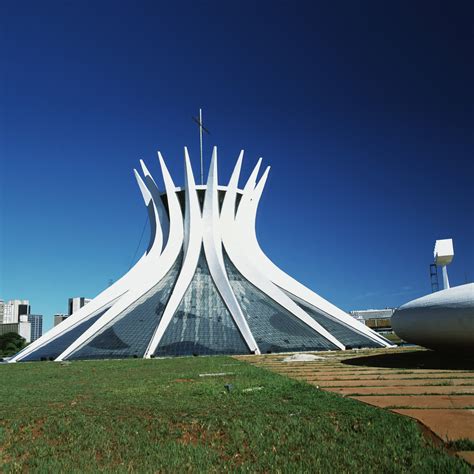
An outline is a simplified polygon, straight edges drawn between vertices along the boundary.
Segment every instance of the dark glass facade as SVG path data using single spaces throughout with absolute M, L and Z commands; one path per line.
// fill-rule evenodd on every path
M 227 255 L 225 255 L 225 264 L 231 285 L 259 348 L 261 353 L 295 351 L 324 350 L 338 350 L 336 346 L 278 304 L 244 278 L 234 266 Z
M 161 318 L 180 270 L 182 257 L 180 256 L 163 279 L 144 295 L 101 329 L 97 334 L 69 356 L 69 360 L 80 359 L 124 358 L 131 357 L 143 357 Z
M 34 351 L 21 360 L 22 361 L 54 360 L 91 326 L 108 310 L 105 309 L 93 316 L 62 333 L 57 337 Z
M 361 333 L 330 316 L 326 313 L 318 309 L 297 297 L 287 292 L 284 292 L 292 299 L 309 315 L 331 334 L 349 349 L 352 348 L 360 348 L 365 347 L 369 348 L 374 347 L 380 347 L 380 345 Z
M 203 251 L 201 252 L 196 272 L 179 306 L 163 336 L 155 352 L 155 356 L 211 355 L 216 354 L 244 354 L 250 352 L 227 308 L 224 303 L 211 277 Z
M 42 330 L 43 316 L 41 315 L 35 315 L 29 314 L 28 317 L 28 321 L 30 322 L 31 326 L 31 342 L 33 342 L 42 336 Z
M 249 349 L 212 279 L 203 249 L 202 248 L 196 271 L 153 356 L 157 357 L 226 354 L 248 354 Z M 143 357 L 160 322 L 181 270 L 183 257 L 182 253 L 163 279 L 146 293 L 115 317 L 66 358 L 70 360 Z M 261 353 L 281 352 L 338 350 L 337 346 L 295 316 L 243 277 L 225 253 L 224 260 L 230 284 Z M 282 289 L 281 290 L 312 318 L 348 348 L 375 347 L 381 346 L 355 329 Z M 54 360 L 109 310 L 109 306 L 63 333 L 25 357 L 23 361 Z

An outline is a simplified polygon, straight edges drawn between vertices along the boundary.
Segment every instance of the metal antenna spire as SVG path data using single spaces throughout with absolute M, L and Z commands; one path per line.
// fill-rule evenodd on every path
M 200 132 L 200 156 L 201 174 L 201 185 L 203 185 L 203 155 L 202 132 L 203 128 L 202 115 L 202 110 L 200 107 L 199 112 L 199 116 L 200 128 L 199 126 Z
M 199 119 L 192 117 L 195 122 L 199 125 L 200 137 L 200 167 L 201 185 L 205 184 L 204 183 L 203 159 L 203 133 L 202 135 L 203 129 L 207 134 L 211 134 L 210 133 L 203 125 L 202 114 L 202 110 L 200 107 L 199 112 Z

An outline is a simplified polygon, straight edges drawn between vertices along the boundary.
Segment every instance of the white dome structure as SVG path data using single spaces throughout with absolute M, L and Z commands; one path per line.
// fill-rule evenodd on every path
M 474 353 L 474 282 L 446 289 L 418 298 L 403 305 L 395 311 L 391 319 L 393 329 L 399 337 L 408 342 L 437 350 L 467 350 Z
M 243 189 L 237 188 L 243 156 L 241 152 L 227 187 L 218 185 L 217 166 L 217 148 L 213 149 L 207 185 L 196 185 L 188 153 L 185 148 L 185 187 L 175 187 L 162 156 L 158 153 L 165 189 L 162 193 L 142 160 L 143 178 L 135 169 L 135 175 L 149 214 L 151 234 L 147 250 L 137 263 L 121 278 L 86 305 L 13 357 L 11 361 L 63 360 L 194 355 L 265 353 L 269 352 L 339 350 L 360 347 L 391 347 L 390 342 L 298 282 L 277 267 L 262 251 L 256 238 L 255 223 L 258 204 L 268 176 L 269 167 L 258 180 L 260 159 Z

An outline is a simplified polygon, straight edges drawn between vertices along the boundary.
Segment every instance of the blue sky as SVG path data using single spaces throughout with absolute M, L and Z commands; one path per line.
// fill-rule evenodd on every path
M 2 35 L 0 143 L 0 299 L 30 298 L 33 312 L 45 315 L 45 328 L 51 327 L 54 312 L 66 312 L 68 296 L 94 296 L 129 269 L 147 215 L 131 170 L 142 157 L 159 179 L 156 151 L 161 150 L 178 185 L 183 183 L 183 146 L 188 145 L 198 173 L 198 132 L 191 118 L 201 105 L 211 135 L 205 138 L 205 158 L 208 165 L 212 145 L 218 145 L 220 182 L 226 183 L 241 147 L 246 151 L 242 175 L 247 176 L 260 155 L 273 168 L 260 206 L 257 231 L 263 248 L 272 259 L 293 276 L 346 310 L 398 305 L 430 291 L 429 269 L 435 239 L 453 237 L 456 256 L 449 270 L 452 285 L 474 280 L 473 176 L 474 126 L 472 2 L 463 2 L 201 2 L 2 2 Z

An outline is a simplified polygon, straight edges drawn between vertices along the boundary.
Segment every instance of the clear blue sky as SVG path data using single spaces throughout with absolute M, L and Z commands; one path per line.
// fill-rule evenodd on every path
M 474 280 L 474 218 L 473 2 L 173 2 L 38 1 L 32 2 L 2 2 L 0 14 L 2 25 L 0 175 L 1 252 L 0 257 L 0 299 L 30 298 L 33 312 L 44 314 L 47 329 L 55 312 L 66 312 L 68 296 L 92 297 L 129 268 L 147 216 L 131 170 L 142 157 L 159 178 L 156 150 L 162 150 L 177 184 L 183 184 L 183 146 L 188 144 L 198 173 L 198 132 L 190 117 L 202 106 L 211 136 L 204 141 L 207 164 L 212 144 L 219 146 L 220 181 L 226 183 L 240 148 L 246 149 L 245 177 L 260 156 L 273 167 L 260 207 L 257 230 L 265 252 L 287 272 L 346 310 L 398 305 L 430 291 L 429 269 L 435 239 L 453 237 L 456 255 L 448 271 L 453 285 Z

